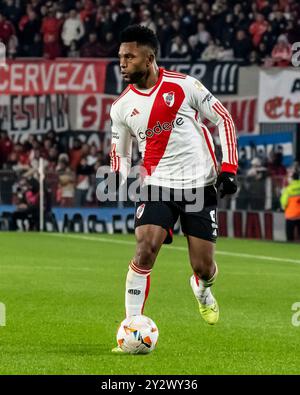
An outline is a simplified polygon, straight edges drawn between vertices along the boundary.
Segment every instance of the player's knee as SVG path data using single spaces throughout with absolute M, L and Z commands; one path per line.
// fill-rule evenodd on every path
M 148 268 L 152 268 L 159 248 L 153 241 L 149 240 L 143 240 L 145 241 L 140 242 L 137 249 L 137 264 L 142 267 Z

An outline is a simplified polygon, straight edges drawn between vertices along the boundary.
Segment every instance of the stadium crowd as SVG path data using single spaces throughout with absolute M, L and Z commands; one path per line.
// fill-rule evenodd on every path
M 156 31 L 161 45 L 160 50 L 160 58 L 180 58 L 188 60 L 229 60 L 240 59 L 249 64 L 257 64 L 285 66 L 290 63 L 292 43 L 300 41 L 300 4 L 298 0 L 258 0 L 254 1 L 238 0 L 69 0 L 50 1 L 46 0 L 1 0 L 0 5 L 0 40 L 6 45 L 8 57 L 43 57 L 49 59 L 60 57 L 117 57 L 119 32 L 129 24 L 138 23 Z
M 70 206 L 74 206 L 78 207 L 82 206 L 95 204 L 96 200 L 95 189 L 96 185 L 95 182 L 96 172 L 100 165 L 109 165 L 109 156 L 103 154 L 103 150 L 98 148 L 95 144 L 83 144 L 80 139 L 75 138 L 71 150 L 65 145 L 63 139 L 59 138 L 55 132 L 51 131 L 46 134 L 40 139 L 33 135 L 29 135 L 28 139 L 23 142 L 13 143 L 6 131 L 0 131 L 0 203 L 5 204 L 15 203 L 18 196 L 17 191 L 20 185 L 26 184 L 26 186 L 34 184 L 36 179 L 38 179 L 39 159 L 43 157 L 44 168 L 48 188 L 51 190 L 51 204 L 58 205 L 65 207 Z
M 39 138 L 33 135 L 29 135 L 27 141 L 14 143 L 5 131 L 0 131 L 0 204 L 18 203 L 18 188 L 25 186 L 25 192 L 29 186 L 36 189 L 36 181 L 38 177 L 39 158 L 43 157 L 47 184 L 50 194 L 51 205 L 66 207 L 86 207 L 99 205 L 96 195 L 96 188 L 97 184 L 96 175 L 97 170 L 100 166 L 109 165 L 109 156 L 105 151 L 103 143 L 100 147 L 95 144 L 83 143 L 79 138 L 75 138 L 71 148 L 69 148 L 69 140 L 52 131 Z M 286 186 L 294 171 L 300 172 L 299 164 L 295 163 L 292 167 L 286 168 L 283 164 L 283 151 L 282 146 L 277 146 L 268 154 L 262 149 L 258 149 L 253 145 L 250 156 L 242 147 L 239 153 L 239 189 L 236 199 L 236 208 L 243 209 L 261 210 L 265 209 L 267 192 L 266 181 L 270 179 L 272 201 L 270 208 L 274 210 L 280 209 L 279 200 L 282 188 Z M 227 201 L 223 199 L 221 207 L 230 209 L 231 199 Z M 217 159 L 220 163 L 220 146 L 216 146 Z M 138 162 L 139 158 L 136 151 L 134 164 Z

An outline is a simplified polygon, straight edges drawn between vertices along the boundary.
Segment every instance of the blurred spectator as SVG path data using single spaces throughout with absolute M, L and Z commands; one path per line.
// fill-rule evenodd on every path
M 65 47 L 65 51 L 68 52 L 72 43 L 79 43 L 81 39 L 84 35 L 84 26 L 77 13 L 74 9 L 69 12 L 69 14 L 68 18 L 64 21 L 61 35 L 63 43 Z
M 82 22 L 86 22 L 92 17 L 95 12 L 95 5 L 92 0 L 85 0 L 83 5 L 83 9 L 80 12 L 80 18 Z
M 53 9 L 49 9 L 46 16 L 43 19 L 41 30 L 43 35 L 44 51 L 44 56 L 49 59 L 53 59 L 62 55 L 62 47 L 60 39 L 61 30 L 63 21 L 60 19 L 56 18 L 55 14 Z
M 118 49 L 119 45 L 117 44 L 112 32 L 107 32 L 104 39 L 99 42 L 98 43 L 97 48 L 99 58 L 100 57 L 107 57 L 105 58 L 117 57 L 118 53 Z
M 58 187 L 56 193 L 56 200 L 59 205 L 63 207 L 69 207 L 74 204 L 75 188 L 75 174 L 69 166 L 69 159 L 67 154 L 62 154 L 59 156 L 58 163 L 56 169 L 58 176 Z
M 294 21 L 292 20 L 288 21 L 286 32 L 288 39 L 289 42 L 292 43 L 296 42 L 300 42 L 300 17 L 299 19 Z
M 120 1 L 117 7 L 116 17 L 114 26 L 114 30 L 113 30 L 116 35 L 116 38 L 119 34 L 119 32 L 132 23 L 131 15 L 129 11 L 127 10 L 125 5 L 121 2 Z M 147 23 L 149 22 L 147 18 L 144 17 L 144 22 Z M 103 36 L 104 38 L 106 32 L 112 30 L 110 29 L 105 32 L 104 32 Z M 141 20 L 138 21 L 141 22 Z M 150 27 L 151 28 L 154 26 Z M 154 28 L 155 30 L 155 25 Z
M 30 153 L 25 151 L 23 146 L 19 143 L 16 143 L 10 157 L 10 159 L 13 172 L 14 170 L 17 174 L 21 174 L 30 169 L 29 154 Z
M 199 43 L 196 37 L 194 36 L 190 36 L 188 40 L 189 48 L 189 52 L 191 61 L 195 61 L 199 59 L 201 59 L 200 58 L 202 51 L 201 45 Z
M 23 32 L 20 36 L 20 56 L 32 56 L 31 48 L 35 45 L 33 45 L 33 39 L 40 35 L 41 23 L 36 13 L 32 8 L 28 8 L 27 14 L 23 18 L 19 25 L 20 29 Z M 42 52 L 38 55 L 41 56 Z
M 73 40 L 75 41 L 72 41 L 69 47 L 65 47 L 64 51 L 65 50 L 66 51 L 65 53 L 68 57 L 73 58 L 78 58 L 80 55 L 79 45 L 77 41 Z
M 178 35 L 174 37 L 170 50 L 169 57 L 172 58 L 181 58 L 185 59 L 187 58 L 189 53 L 189 49 L 188 45 L 184 42 L 182 36 Z
M 112 19 L 111 13 L 107 10 L 103 10 L 103 9 L 99 7 L 95 18 L 95 30 L 100 41 L 104 38 L 106 33 L 114 30 L 114 22 Z
M 3 12 L 0 11 L 0 42 L 3 42 L 7 47 L 9 44 L 9 42 L 15 34 L 16 32 L 14 27 L 11 21 L 7 19 Z
M 176 36 L 181 35 L 182 32 L 180 20 L 179 20 L 176 18 L 172 20 L 170 24 L 166 24 L 168 25 L 168 33 L 169 40 L 171 40 Z
M 273 33 L 277 36 L 278 36 L 286 31 L 287 24 L 287 20 L 286 20 L 284 15 L 282 11 L 278 10 L 273 14 L 275 15 L 270 14 L 270 17 L 272 28 Z
M 238 168 L 239 174 L 244 175 L 246 174 L 251 164 L 250 165 L 250 161 L 247 157 L 247 154 L 245 148 L 241 148 L 239 153 Z
M 168 26 L 164 18 L 163 17 L 159 17 L 157 23 L 157 35 L 160 45 L 160 57 L 163 58 L 167 57 L 167 52 L 169 47 L 168 42 L 169 42 L 168 29 L 169 31 Z
M 99 159 L 98 150 L 96 146 L 94 145 L 93 144 L 90 148 L 89 153 L 87 156 L 87 164 L 90 166 L 94 166 Z
M 81 47 L 80 52 L 81 57 L 100 57 L 102 53 L 102 47 L 99 41 L 98 42 L 97 33 L 93 32 L 89 34 L 88 42 L 87 42 Z
M 250 209 L 255 210 L 264 210 L 265 206 L 265 200 L 266 192 L 265 190 L 266 186 L 265 182 L 267 174 L 267 168 L 263 167 L 260 158 L 254 158 L 251 162 L 251 166 L 247 173 L 248 192 L 248 196 Z
M 18 230 L 18 220 L 22 220 L 23 224 L 26 219 L 29 223 L 29 230 L 33 230 L 38 231 L 39 229 L 39 183 L 34 179 L 28 180 L 22 177 L 16 186 L 16 194 L 15 198 L 16 210 L 12 215 L 12 222 L 11 226 L 12 230 Z
M 260 147 L 257 151 L 257 157 L 260 159 L 262 166 L 267 167 L 268 165 L 268 160 L 266 152 L 267 151 L 261 148 Z
M 223 61 L 230 61 L 234 60 L 234 56 L 233 49 L 227 44 L 226 44 L 222 47 L 220 47 L 220 50 L 218 54 L 218 58 L 216 59 Z
M 47 171 L 54 172 L 55 172 L 58 159 L 59 152 L 58 151 L 57 147 L 53 147 L 55 146 L 49 148 L 49 152 L 47 154 L 47 158 L 48 162 Z
M 86 157 L 82 157 L 78 166 L 77 165 L 76 174 L 76 178 L 75 197 L 75 201 L 74 203 L 75 207 L 80 207 L 85 205 L 88 191 L 90 187 L 90 175 L 92 174 L 93 170 L 93 166 L 89 166 L 87 162 L 87 158 Z
M 249 19 L 248 19 L 243 11 L 240 11 L 237 15 L 235 19 L 235 25 L 234 23 L 235 31 L 241 30 L 248 31 L 249 29 Z M 237 5 L 239 5 L 238 3 Z
M 240 59 L 248 60 L 252 48 L 252 44 L 250 39 L 251 38 L 247 37 L 245 30 L 237 30 L 235 38 L 233 42 L 233 49 L 235 58 Z
M 10 170 L 17 171 L 18 169 L 18 158 L 17 153 L 13 151 L 9 154 L 5 163 L 4 167 L 6 170 Z
M 267 58 L 268 52 L 266 46 L 264 42 L 261 42 L 258 47 L 257 50 L 256 55 L 257 53 L 257 61 L 256 63 L 260 65 L 264 63 L 265 59 Z
M 249 59 L 249 64 L 252 65 L 260 63 L 259 60 L 259 55 L 257 51 L 253 50 L 250 52 Z
M 190 36 L 195 33 L 196 28 L 197 24 L 197 19 L 196 8 L 195 4 L 191 2 L 186 5 L 186 9 L 183 12 L 183 14 L 181 20 L 184 32 L 184 37 L 186 38 Z
M 206 30 L 206 26 L 203 22 L 199 22 L 197 26 L 197 32 L 196 34 L 189 37 L 189 41 L 192 52 L 196 52 L 195 53 L 194 57 L 192 54 L 192 58 L 195 59 L 199 58 L 201 54 L 208 44 L 211 37 L 210 33 Z
M 13 143 L 9 137 L 7 131 L 1 131 L 0 129 L 0 169 L 3 165 L 3 164 L 7 162 L 9 156 L 13 149 Z
M 14 25 L 15 26 L 17 24 L 21 14 L 20 8 L 16 7 L 15 2 L 14 0 L 5 0 L 5 4 L 2 6 L 3 14 L 7 16 Z
M 273 65 L 281 67 L 289 65 L 291 61 L 292 51 L 291 45 L 288 42 L 287 37 L 283 34 L 278 37 L 277 43 L 274 47 L 272 51 L 272 55 Z
M 271 54 L 271 52 L 277 40 L 277 37 L 272 30 L 272 26 L 270 25 L 268 25 L 268 27 L 261 40 L 260 44 L 263 43 L 265 44 L 265 49 L 266 47 L 267 54 Z
M 263 15 L 259 13 L 257 13 L 255 18 L 255 22 L 252 23 L 249 28 L 249 31 L 252 36 L 252 40 L 254 47 L 258 47 L 258 46 L 261 41 L 263 35 L 266 31 L 268 26 L 268 23 Z
M 208 46 L 206 47 L 202 53 L 201 58 L 203 60 L 211 61 L 214 60 L 218 59 L 219 53 L 221 49 L 221 47 L 216 44 L 213 39 L 210 39 Z
M 272 210 L 277 210 L 280 208 L 279 201 L 280 194 L 282 189 L 285 185 L 285 183 L 287 172 L 286 168 L 283 164 L 283 154 L 280 146 L 277 150 L 272 152 L 271 155 L 270 161 L 268 165 L 268 174 L 270 175 L 272 183 Z
M 76 170 L 77 166 L 78 166 L 82 156 L 82 144 L 80 139 L 76 138 L 75 137 L 73 147 L 70 151 L 70 166 L 72 170 Z
M 7 51 L 7 57 L 10 59 L 12 59 L 16 57 L 18 50 L 18 40 L 16 35 L 13 35 L 10 39 L 8 43 L 6 51 Z
M 296 173 L 300 174 L 300 162 L 296 161 L 294 161 L 291 166 L 290 165 L 287 169 L 287 177 L 289 182 L 292 178 L 292 176 L 295 172 Z
M 195 35 L 199 42 L 203 47 L 207 46 L 211 37 L 210 33 L 207 31 L 205 23 L 201 22 L 199 22 L 197 26 L 197 31 L 196 35 Z
M 233 15 L 230 13 L 228 13 L 225 18 L 225 20 L 221 30 L 221 35 L 220 40 L 222 45 L 229 48 L 233 41 L 235 29 L 234 24 Z
M 244 177 L 238 177 L 238 189 L 236 197 L 236 209 L 239 210 L 248 210 L 249 208 L 249 195 L 248 191 L 247 184 Z
M 142 19 L 140 23 L 140 25 L 141 25 L 150 29 L 156 32 L 156 28 L 155 24 L 152 19 L 151 16 L 151 14 L 149 10 L 144 10 L 142 14 Z

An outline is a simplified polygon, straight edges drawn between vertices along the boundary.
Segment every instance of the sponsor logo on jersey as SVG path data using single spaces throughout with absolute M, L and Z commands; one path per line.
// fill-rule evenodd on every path
M 163 93 L 163 97 L 165 102 L 167 106 L 172 107 L 174 103 L 175 99 L 175 93 L 172 91 L 164 94 Z
M 137 219 L 140 219 L 143 214 L 145 207 L 145 203 L 141 204 L 137 209 L 136 214 Z
M 146 138 L 150 138 L 154 136 L 154 135 L 158 135 L 162 133 L 164 131 L 170 131 L 176 126 L 182 126 L 184 123 L 184 119 L 181 117 L 177 118 L 171 122 L 160 122 L 158 121 L 155 126 L 151 129 L 151 128 L 148 129 L 144 132 L 139 132 L 138 135 L 141 140 L 145 140 Z

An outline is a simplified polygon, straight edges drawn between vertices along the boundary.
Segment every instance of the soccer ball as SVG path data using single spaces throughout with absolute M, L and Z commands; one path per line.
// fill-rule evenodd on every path
M 159 333 L 156 324 L 150 318 L 143 315 L 137 315 L 125 319 L 121 323 L 117 332 L 117 342 L 120 347 L 124 352 L 132 354 L 144 354 L 149 353 L 154 350 L 157 342 Z

